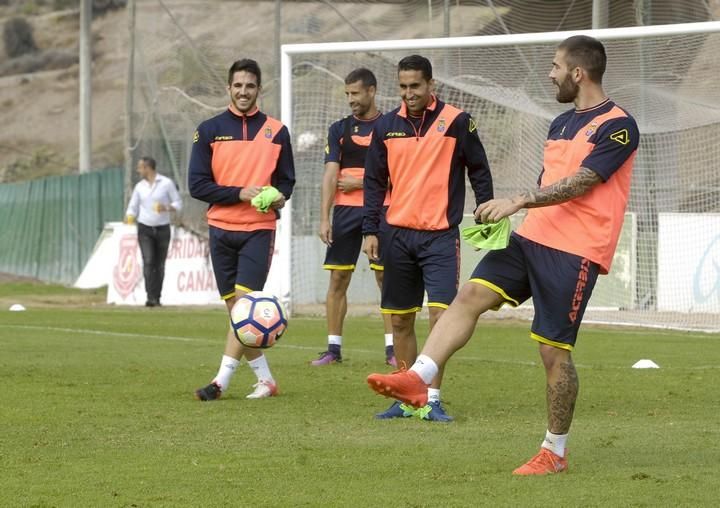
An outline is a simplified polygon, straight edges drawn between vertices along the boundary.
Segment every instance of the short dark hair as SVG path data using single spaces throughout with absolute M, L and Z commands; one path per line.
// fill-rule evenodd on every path
M 156 170 L 156 161 L 154 158 L 147 156 L 142 156 L 144 157 L 140 157 L 139 161 L 143 163 L 144 165 L 149 166 L 152 170 Z
M 255 60 L 246 58 L 235 61 L 230 67 L 228 73 L 228 85 L 232 85 L 233 76 L 236 72 L 245 71 L 251 73 L 255 75 L 257 79 L 257 85 L 261 87 L 261 72 L 260 68 L 258 64 Z
M 377 81 L 375 76 L 373 72 L 366 68 L 362 68 L 353 69 L 346 77 L 344 82 L 347 86 L 358 81 L 361 81 L 364 88 L 374 87 L 377 88 Z
M 566 64 L 571 68 L 579 67 L 585 70 L 592 81 L 597 83 L 601 83 L 606 67 L 607 58 L 603 44 L 598 40 L 592 37 L 584 35 L 578 35 L 567 38 L 557 48 L 565 51 Z
M 433 78 L 432 71 L 432 65 L 428 59 L 419 55 L 411 55 L 401 59 L 398 65 L 398 72 L 405 70 L 410 70 L 421 71 L 424 78 L 428 81 Z

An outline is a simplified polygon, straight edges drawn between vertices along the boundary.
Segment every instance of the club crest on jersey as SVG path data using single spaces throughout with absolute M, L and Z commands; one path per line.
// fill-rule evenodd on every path
M 595 132 L 597 128 L 597 124 L 598 123 L 594 122 L 590 124 L 589 128 L 585 133 L 585 135 L 589 137 L 593 135 Z
M 440 118 L 438 124 L 437 131 L 440 132 L 444 132 L 446 128 L 445 121 L 445 119 L 444 118 Z
M 265 138 L 270 139 L 272 138 L 272 130 L 270 127 L 266 127 L 264 133 Z
M 359 131 L 359 126 L 357 125 L 355 125 L 353 129 L 353 132 L 357 134 Z

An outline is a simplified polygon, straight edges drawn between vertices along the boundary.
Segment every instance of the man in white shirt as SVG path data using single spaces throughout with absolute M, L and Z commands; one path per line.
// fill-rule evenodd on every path
M 170 212 L 181 211 L 182 203 L 175 183 L 170 179 L 156 172 L 156 161 L 150 157 L 141 157 L 137 165 L 137 172 L 141 179 L 134 188 L 126 213 L 126 223 L 131 224 L 137 222 L 138 232 L 138 240 L 143 260 L 143 271 L 147 296 L 145 305 L 149 307 L 161 306 L 160 301 L 165 269 L 165 261 L 167 256 L 170 239 Z

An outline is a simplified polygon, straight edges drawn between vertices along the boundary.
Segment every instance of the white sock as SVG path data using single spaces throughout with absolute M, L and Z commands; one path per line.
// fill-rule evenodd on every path
M 565 448 L 568 436 L 568 434 L 564 434 L 560 435 L 551 433 L 548 429 L 545 438 L 541 446 L 549 450 L 560 457 L 564 457 L 565 453 Z
M 391 333 L 387 333 L 385 334 L 384 335 L 385 341 L 385 345 L 386 347 L 391 346 L 393 346 L 393 334 Z
M 428 403 L 435 402 L 440 402 L 440 389 L 430 388 L 428 388 Z
M 342 336 L 340 335 L 328 335 L 328 344 L 331 345 L 335 345 L 342 346 Z
M 274 384 L 275 382 L 273 378 L 266 358 L 264 354 L 254 360 L 248 361 L 248 364 L 255 374 L 259 382 L 268 382 Z
M 430 384 L 439 371 L 437 364 L 428 356 L 420 354 L 417 358 L 410 370 L 416 372 L 426 384 Z
M 219 369 L 217 374 L 213 381 L 218 384 L 223 392 L 227 391 L 231 379 L 240 363 L 241 361 L 227 355 L 223 355 Z

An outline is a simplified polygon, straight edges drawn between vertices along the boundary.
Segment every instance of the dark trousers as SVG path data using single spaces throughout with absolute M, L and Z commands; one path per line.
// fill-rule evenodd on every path
M 143 270 L 148 303 L 155 304 L 159 304 L 163 283 L 165 271 L 165 263 L 168 251 L 170 239 L 170 225 L 165 225 L 153 227 L 138 223 L 138 240 L 141 251 L 144 266 Z

